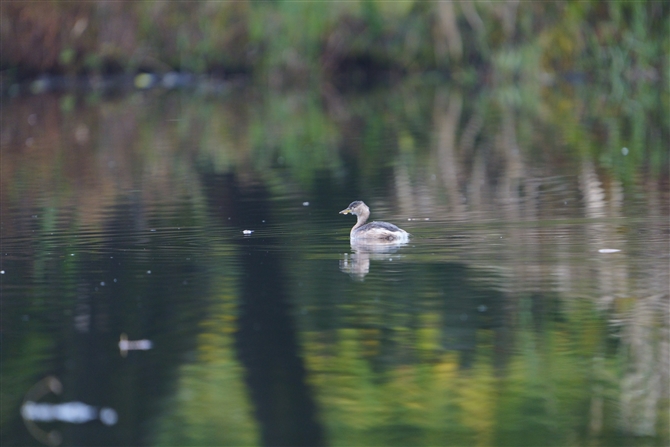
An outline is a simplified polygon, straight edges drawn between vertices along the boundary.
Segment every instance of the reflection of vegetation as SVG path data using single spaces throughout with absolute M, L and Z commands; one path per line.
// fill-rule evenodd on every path
M 36 373 L 49 368 L 49 352 L 54 348 L 46 335 L 36 332 L 15 342 L 4 342 L 2 353 L 2 367 L 0 377 L 0 385 L 2 389 L 2 397 L 0 409 L 2 412 L 0 437 L 7 440 L 10 435 L 11 420 L 17 420 L 17 412 L 26 392 L 35 384 Z M 9 320 L 9 315 L 4 315 L 2 320 Z M 7 312 L 7 306 L 3 312 Z
M 250 446 L 259 444 L 259 433 L 257 425 L 252 416 L 252 410 L 248 397 L 248 391 L 244 385 L 242 368 L 237 360 L 233 344 L 233 334 L 236 329 L 235 319 L 237 307 L 235 294 L 231 282 L 232 278 L 227 268 L 221 284 L 216 284 L 217 302 L 212 308 L 212 314 L 201 323 L 202 332 L 199 336 L 197 352 L 199 357 L 196 362 L 183 365 L 180 370 L 178 387 L 175 394 L 166 400 L 163 406 L 166 410 L 154 427 L 155 433 L 153 440 L 154 445 L 198 446 L 213 445 Z
M 178 391 L 164 402 L 177 406 L 156 423 L 158 442 L 254 443 L 257 439 L 229 338 L 235 324 L 235 292 L 224 278 L 218 311 L 204 321 L 200 313 L 210 301 L 202 289 L 189 295 L 189 301 L 165 302 L 170 288 L 180 287 L 182 275 L 212 270 L 208 260 L 170 265 L 174 283 L 159 284 L 136 274 L 174 250 L 232 252 L 227 236 L 212 236 L 211 227 L 221 228 L 208 217 L 196 168 L 237 174 L 241 184 L 265 181 L 275 199 L 297 190 L 327 200 L 365 193 L 386 204 L 395 194 L 402 203 L 404 193 L 443 221 L 416 229 L 430 239 L 446 233 L 440 202 L 447 196 L 465 210 L 463 223 L 486 225 L 481 232 L 456 226 L 473 244 L 502 244 L 495 260 L 466 245 L 461 252 L 418 252 L 413 259 L 424 264 L 459 257 L 509 274 L 490 287 L 551 289 L 560 281 L 566 309 L 556 312 L 529 311 L 535 301 L 550 302 L 546 295 L 531 299 L 525 292 L 489 298 L 488 307 L 498 302 L 497 317 L 465 324 L 459 316 L 481 304 L 452 298 L 449 311 L 439 310 L 459 286 L 446 293 L 421 288 L 434 282 L 425 265 L 407 274 L 414 283 L 382 284 L 373 272 L 365 283 L 382 297 L 353 293 L 357 300 L 341 302 L 350 292 L 347 281 L 321 282 L 334 263 L 322 263 L 323 245 L 303 246 L 300 237 L 317 239 L 321 245 L 334 233 L 331 217 L 309 219 L 328 207 L 315 202 L 277 234 L 292 255 L 286 258 L 298 307 L 304 304 L 311 317 L 299 316 L 305 359 L 333 445 L 362 443 L 405 444 L 492 444 L 517 445 L 532 438 L 534 444 L 576 444 L 591 437 L 633 446 L 636 440 L 616 439 L 618 379 L 629 370 L 631 395 L 646 383 L 637 377 L 646 371 L 645 357 L 635 349 L 615 363 L 605 316 L 595 311 L 594 282 L 628 281 L 616 299 L 637 300 L 650 287 L 641 272 L 658 272 L 657 290 L 667 285 L 666 253 L 640 255 L 652 244 L 663 250 L 668 237 L 643 228 L 640 236 L 614 226 L 596 227 L 596 237 L 565 230 L 578 241 L 552 238 L 576 222 L 555 223 L 546 234 L 532 213 L 563 219 L 576 216 L 563 205 L 577 195 L 575 173 L 621 185 L 642 211 L 665 219 L 668 205 L 662 203 L 668 163 L 667 99 L 642 82 L 622 97 L 614 84 L 516 85 L 508 80 L 480 92 L 439 89 L 425 83 L 425 78 L 412 78 L 393 90 L 347 96 L 311 90 L 259 96 L 257 103 L 235 93 L 213 98 L 197 94 L 138 95 L 85 105 L 76 98 L 34 97 L 13 99 L 3 117 L 2 200 L 18 218 L 3 222 L 3 243 L 18 244 L 29 259 L 5 270 L 28 272 L 22 280 L 39 283 L 25 295 L 38 300 L 3 303 L 3 332 L 20 335 L 3 343 L 3 388 L 52 369 L 46 360 L 54 348 L 45 338 L 55 323 L 69 341 L 73 316 L 83 316 L 75 300 L 89 298 L 97 274 L 117 268 L 102 261 L 109 255 L 125 262 L 117 277 L 126 288 L 119 303 L 106 296 L 117 329 L 154 330 L 160 344 L 180 353 L 189 349 L 197 331 L 198 359 L 179 368 Z M 585 264 L 583 240 L 591 238 L 632 248 L 620 263 Z M 596 181 L 591 199 L 598 210 L 617 207 L 616 200 L 605 201 L 602 196 L 618 192 Z M 659 402 L 658 439 L 667 440 L 667 400 Z M 480 215 L 475 193 L 490 187 L 489 214 Z M 16 392 L 3 401 L 3 431 L 6 423 L 21 396 Z M 142 370 L 135 364 L 123 380 L 139 393 Z M 24 313 L 43 329 L 27 332 L 20 327 Z M 638 199 L 639 177 L 644 175 L 651 195 Z M 160 239 L 166 232 L 179 227 L 192 229 L 188 233 Z M 514 332 L 515 339 L 501 341 L 500 327 Z M 504 70 L 515 71 L 516 56 L 511 52 Z M 175 371 L 172 357 L 155 370 Z M 239 432 L 217 430 L 216 423 L 240 427 Z M 335 179 L 329 190 L 321 191 L 323 177 Z M 211 195 L 225 207 L 226 197 L 216 192 Z M 649 316 L 636 327 L 658 324 Z M 576 217 L 592 217 L 579 206 Z M 137 311 L 136 293 L 146 297 Z M 3 277 L 3 288 L 12 285 L 9 274 Z M 33 113 L 42 124 L 30 128 Z M 625 343 L 637 343 L 633 333 Z M 570 256 L 579 251 L 579 263 Z
M 19 407 L 26 389 L 49 373 L 58 376 L 64 386 L 63 401 L 79 400 L 91 404 L 112 406 L 121 416 L 117 431 L 107 436 L 108 442 L 120 445 L 142 444 L 142 423 L 147 419 L 149 407 L 168 390 L 176 354 L 183 353 L 191 347 L 195 330 L 189 325 L 205 312 L 206 299 L 200 292 L 203 282 L 184 287 L 203 263 L 182 258 L 177 262 L 163 263 L 165 249 L 188 251 L 193 242 L 189 229 L 202 225 L 202 208 L 199 203 L 199 192 L 183 186 L 192 182 L 191 172 L 170 146 L 163 145 L 162 157 L 147 157 L 141 149 L 146 143 L 151 147 L 164 136 L 151 125 L 137 132 L 138 115 L 118 110 L 113 102 L 91 107 L 82 115 L 79 108 L 58 118 L 58 98 L 46 97 L 14 108 L 18 120 L 5 126 L 18 143 L 2 164 L 3 203 L 15 210 L 11 223 L 3 227 L 3 250 L 12 255 L 3 258 L 3 298 L 1 319 L 3 331 L 2 367 L 3 395 L 2 444 L 27 445 L 31 442 L 20 421 Z M 152 339 L 155 349 L 122 361 L 116 344 L 123 331 L 133 338 Z M 44 122 L 36 133 L 26 124 L 37 117 Z M 67 442 L 82 434 L 75 430 L 64 432 Z M 183 302 L 168 298 L 181 288 Z M 27 139 L 33 139 L 37 157 L 25 143 Z M 184 327 L 177 333 L 167 328 Z M 78 440 L 88 446 L 94 441 Z
M 253 166 L 260 171 L 275 166 L 286 166 L 294 178 L 309 184 L 316 172 L 335 170 L 339 167 L 337 140 L 338 131 L 313 94 L 296 94 L 284 96 L 270 95 L 250 111 L 252 118 L 250 124 L 249 132 L 253 146 Z
M 509 353 L 508 365 L 502 371 L 494 367 L 495 353 L 494 332 L 482 328 L 475 332 L 477 353 L 472 364 L 464 369 L 457 352 L 435 349 L 430 354 L 416 344 L 411 351 L 433 358 L 431 362 L 410 362 L 392 365 L 382 371 L 374 371 L 366 359 L 377 335 L 369 329 L 342 328 L 332 335 L 322 332 L 305 332 L 305 354 L 329 431 L 330 441 L 335 445 L 442 445 L 447 442 L 459 445 L 583 445 L 593 435 L 600 436 L 613 446 L 647 445 L 643 441 L 618 436 L 618 366 L 610 360 L 604 365 L 602 340 L 607 338 L 606 327 L 597 323 L 592 327 L 580 328 L 580 321 L 599 321 L 585 315 L 594 310 L 578 309 L 551 318 L 562 319 L 540 332 L 522 324 L 518 332 L 518 348 Z M 419 327 L 394 327 L 392 331 L 402 333 L 403 339 L 414 340 Z M 604 399 L 603 405 L 594 407 L 593 400 Z M 390 355 L 403 356 L 403 349 L 399 348 Z M 422 307 L 427 303 L 414 301 L 412 305 Z M 549 317 L 535 314 L 534 319 Z

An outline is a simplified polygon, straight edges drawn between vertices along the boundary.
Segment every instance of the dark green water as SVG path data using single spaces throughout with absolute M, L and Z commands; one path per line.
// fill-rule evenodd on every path
M 246 445 L 663 446 L 668 444 L 669 307 L 667 134 L 657 105 L 646 96 L 625 99 L 616 110 L 589 96 L 589 89 L 496 89 L 473 93 L 408 84 L 355 97 L 320 92 L 274 93 L 243 89 L 219 95 L 198 91 L 150 91 L 117 97 L 45 95 L 4 99 L 1 120 L 2 445 L 40 445 L 39 438 L 54 445 Z M 350 246 L 348 232 L 355 219 L 337 213 L 354 200 L 366 200 L 375 219 L 392 221 L 413 234 L 410 243 L 387 251 Z M 130 341 L 150 340 L 151 350 L 119 350 L 123 333 Z M 62 387 L 43 385 L 50 376 Z M 65 407 L 77 401 L 88 410 Z

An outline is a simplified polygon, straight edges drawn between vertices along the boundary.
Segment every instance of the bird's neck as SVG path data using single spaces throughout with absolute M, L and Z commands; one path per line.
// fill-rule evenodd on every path
M 357 215 L 357 222 L 353 227 L 351 231 L 351 235 L 357 229 L 361 226 L 365 224 L 365 223 L 369 217 L 369 213 L 370 214 L 368 210 L 364 210 L 361 214 Z

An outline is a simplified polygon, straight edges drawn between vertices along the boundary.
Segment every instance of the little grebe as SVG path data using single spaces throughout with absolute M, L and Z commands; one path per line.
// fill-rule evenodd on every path
M 409 233 L 390 223 L 386 222 L 377 222 L 365 223 L 369 217 L 370 213 L 369 207 L 363 201 L 354 201 L 345 209 L 339 212 L 342 214 L 353 214 L 357 216 L 357 222 L 350 231 L 350 240 L 364 240 L 367 242 L 375 241 L 382 242 L 397 242 L 395 243 L 407 242 L 409 238 Z

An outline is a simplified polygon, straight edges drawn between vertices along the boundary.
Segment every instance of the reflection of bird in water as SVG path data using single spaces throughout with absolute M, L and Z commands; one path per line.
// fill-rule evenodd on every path
M 391 255 L 397 252 L 404 243 L 400 242 L 379 244 L 378 242 L 368 243 L 364 240 L 351 241 L 351 246 L 354 252 L 350 254 L 345 253 L 340 260 L 339 266 L 341 271 L 348 274 L 353 278 L 357 280 L 362 281 L 369 272 L 371 260 L 381 261 L 392 260 Z
M 407 242 L 409 238 L 409 233 L 390 223 L 386 222 L 375 222 L 365 223 L 369 217 L 370 213 L 369 207 L 363 201 L 354 201 L 345 209 L 339 212 L 342 214 L 353 214 L 357 216 L 357 222 L 351 230 L 350 235 L 351 241 L 359 241 L 363 240 L 367 243 L 398 243 Z

